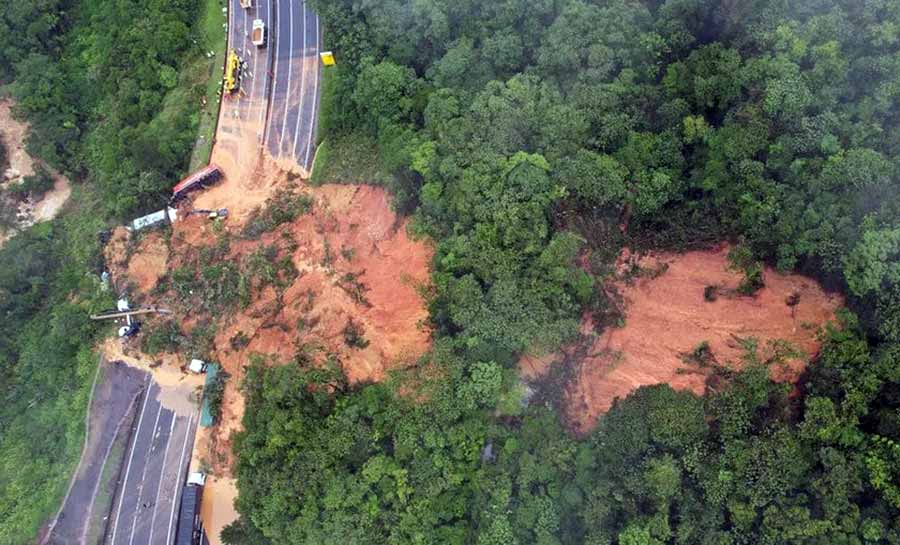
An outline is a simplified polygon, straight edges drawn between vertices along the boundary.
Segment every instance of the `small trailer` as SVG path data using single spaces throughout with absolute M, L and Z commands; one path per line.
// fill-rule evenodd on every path
M 222 178 L 222 172 L 220 168 L 214 164 L 209 164 L 208 166 L 190 175 L 179 182 L 173 189 L 173 193 L 172 200 L 175 201 L 179 200 L 192 190 L 208 186 L 214 184 Z
M 265 47 L 265 23 L 260 19 L 255 19 L 252 24 L 251 42 L 259 48 Z

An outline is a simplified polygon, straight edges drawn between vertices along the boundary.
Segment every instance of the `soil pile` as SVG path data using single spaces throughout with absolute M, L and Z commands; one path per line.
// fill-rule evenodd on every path
M 127 275 L 129 280 L 135 283 L 136 287 L 140 293 L 146 294 L 155 288 L 157 283 L 167 272 L 167 266 L 169 250 L 167 242 L 162 233 L 158 232 L 152 232 L 144 236 L 137 245 L 132 258 L 128 263 Z
M 574 377 L 565 394 L 567 416 L 576 432 L 587 433 L 594 425 L 598 416 L 607 411 L 616 397 L 624 397 L 640 386 L 663 383 L 703 395 L 709 370 L 691 361 L 691 355 L 698 349 L 716 364 L 738 368 L 747 352 L 744 339 L 756 339 L 760 361 L 766 361 L 774 350 L 769 341 L 783 340 L 803 354 L 770 369 L 773 380 L 796 381 L 808 360 L 821 347 L 816 335 L 843 302 L 840 296 L 825 293 L 815 281 L 799 275 L 783 275 L 769 268 L 764 270 L 765 286 L 753 296 L 738 296 L 731 291 L 741 282 L 741 275 L 728 269 L 728 247 L 724 245 L 714 250 L 675 254 L 663 253 L 640 259 L 641 270 L 655 273 L 616 282 L 614 286 L 623 298 L 625 318 L 624 327 L 606 329 L 600 336 L 595 334 L 592 316 L 584 315 L 582 323 L 582 340 L 567 347 L 560 353 L 541 358 L 522 358 L 520 368 L 524 377 L 534 379 L 546 374 L 550 366 L 565 363 L 573 365 Z M 718 286 L 719 296 L 712 302 L 703 295 L 708 286 Z
M 280 184 L 275 178 L 263 180 L 258 193 L 267 198 L 288 191 L 302 193 L 311 204 L 308 211 L 260 235 L 247 235 L 247 224 L 261 212 L 247 206 L 258 198 L 239 203 L 241 212 L 218 224 L 201 214 L 185 216 L 173 225 L 173 235 L 168 244 L 161 233 L 150 233 L 135 244 L 124 229 L 116 229 L 106 248 L 107 264 L 115 280 L 125 279 L 156 304 L 170 308 L 186 339 L 198 325 L 211 326 L 214 336 L 209 357 L 231 375 L 224 392 L 220 422 L 212 431 L 198 433 L 197 446 L 217 474 L 228 475 L 231 462 L 230 435 L 239 428 L 245 404 L 238 388 L 246 365 L 258 354 L 271 364 L 282 364 L 298 360 L 311 365 L 340 364 L 351 382 L 381 381 L 390 370 L 414 365 L 430 346 L 431 331 L 425 326 L 429 313 L 420 292 L 430 279 L 429 266 L 434 251 L 424 242 L 411 239 L 407 231 L 408 220 L 396 217 L 384 188 L 338 185 L 299 189 L 286 179 L 291 177 L 281 171 Z M 236 266 L 249 289 L 249 298 L 240 304 L 212 313 L 169 292 L 161 295 L 154 288 L 162 276 L 199 262 L 201 270 L 225 262 Z M 182 211 L 205 201 L 212 209 L 217 198 L 231 210 L 243 191 L 230 177 L 222 183 L 181 206 Z M 265 274 L 247 264 L 267 252 L 266 264 L 289 262 L 295 272 L 284 285 L 256 283 Z M 148 331 L 167 317 L 147 316 L 144 330 Z M 258 208 L 265 210 L 265 198 Z
M 104 258 L 107 270 L 115 282 L 124 282 L 128 281 L 129 260 L 132 256 L 130 249 L 131 239 L 131 232 L 124 227 L 120 226 L 113 229 L 109 239 L 104 247 Z

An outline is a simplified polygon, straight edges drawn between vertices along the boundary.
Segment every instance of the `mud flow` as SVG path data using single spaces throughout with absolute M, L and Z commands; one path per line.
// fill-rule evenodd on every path
M 783 275 L 768 267 L 764 272 L 765 287 L 752 296 L 741 296 L 735 292 L 743 276 L 728 269 L 728 247 L 724 245 L 710 251 L 698 251 L 681 254 L 661 253 L 642 258 L 637 263 L 641 274 L 623 275 L 609 287 L 620 295 L 624 313 L 624 324 L 620 327 L 609 327 L 597 336 L 591 314 L 583 315 L 580 341 L 565 347 L 562 351 L 542 357 L 524 357 L 520 362 L 520 371 L 525 378 L 535 380 L 545 377 L 553 365 L 569 365 L 572 378 L 564 393 L 566 417 L 575 432 L 581 434 L 589 432 L 599 416 L 609 410 L 615 398 L 623 398 L 640 386 L 667 383 L 674 388 L 704 394 L 712 365 L 740 368 L 751 344 L 755 344 L 758 360 L 766 362 L 778 352 L 794 352 L 781 363 L 769 367 L 772 378 L 778 381 L 796 382 L 809 359 L 821 348 L 817 334 L 827 322 L 835 319 L 835 310 L 844 302 L 840 296 L 826 293 L 813 279 L 797 275 Z M 625 253 L 620 260 L 620 271 L 631 258 Z

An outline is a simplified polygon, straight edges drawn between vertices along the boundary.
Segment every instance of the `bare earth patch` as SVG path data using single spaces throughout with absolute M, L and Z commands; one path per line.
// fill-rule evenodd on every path
M 153 303 L 169 307 L 186 335 L 201 321 L 210 320 L 216 328 L 213 349 L 208 356 L 232 376 L 225 389 L 220 420 L 212 430 L 198 430 L 195 455 L 219 476 L 229 476 L 232 462 L 231 435 L 240 429 L 245 405 L 239 387 L 246 367 L 255 353 L 277 365 L 300 358 L 313 365 L 324 365 L 327 360 L 339 362 L 351 382 L 382 381 L 390 370 L 414 365 L 430 346 L 431 332 L 427 327 L 428 311 L 420 291 L 429 281 L 433 251 L 427 242 L 412 240 L 407 232 L 408 220 L 395 216 L 386 190 L 371 186 L 332 185 L 299 189 L 314 202 L 309 212 L 256 238 L 243 240 L 241 233 L 254 208 L 263 205 L 274 192 L 286 190 L 288 173 L 275 170 L 255 190 L 229 178 L 182 204 L 182 210 L 195 206 L 228 208 L 231 213 L 220 229 L 203 215 L 191 215 L 175 223 L 169 244 L 162 233 L 149 233 L 136 243 L 124 229 L 117 229 L 106 247 L 106 264 L 118 286 L 131 283 Z M 292 283 L 278 291 L 271 286 L 252 289 L 249 305 L 210 316 L 200 309 L 180 305 L 173 293 L 161 296 L 152 289 L 164 274 L 188 263 L 224 235 L 231 239 L 227 261 L 238 264 L 263 247 L 277 247 L 277 260 L 289 259 L 299 273 Z M 359 343 L 347 343 L 348 327 L 358 332 Z M 145 317 L 148 328 L 159 317 Z M 259 192 L 242 199 L 247 192 Z
M 704 291 L 707 286 L 718 285 L 726 291 L 739 285 L 741 275 L 728 270 L 728 247 L 724 245 L 712 251 L 698 251 L 681 254 L 661 253 L 640 260 L 644 270 L 658 271 L 658 275 L 639 276 L 629 283 L 620 280 L 614 284 L 625 301 L 625 327 L 607 329 L 599 336 L 595 334 L 591 315 L 584 315 L 582 322 L 582 340 L 567 347 L 560 353 L 539 358 L 523 357 L 519 369 L 526 379 L 536 379 L 546 374 L 551 366 L 566 360 L 575 367 L 575 378 L 566 391 L 566 415 L 577 434 L 585 434 L 591 430 L 599 416 L 609 410 L 615 399 L 624 397 L 640 386 L 666 383 L 677 389 L 704 394 L 708 372 L 684 358 L 705 341 L 718 364 L 739 367 L 745 352 L 740 339 L 756 338 L 763 361 L 767 356 L 769 340 L 784 340 L 804 354 L 770 370 L 773 380 L 796 382 L 807 361 L 821 348 L 816 334 L 826 322 L 834 319 L 836 309 L 844 303 L 840 296 L 826 293 L 813 279 L 797 275 L 783 275 L 769 268 L 765 270 L 765 287 L 753 296 L 720 295 L 715 301 L 705 301 Z
M 238 495 L 236 480 L 232 478 L 213 476 L 207 478 L 203 492 L 203 496 L 201 504 L 201 517 L 206 533 L 210 540 L 214 540 L 218 542 L 221 531 L 228 525 L 237 520 L 238 516 L 234 503 Z
M 234 244 L 232 258 L 236 259 L 266 244 L 279 244 L 288 232 L 296 243 L 291 258 L 300 275 L 279 297 L 271 287 L 256 295 L 248 308 L 221 320 L 215 340 L 216 356 L 232 377 L 226 387 L 220 425 L 209 441 L 211 464 L 222 469 L 231 462 L 230 435 L 239 428 L 245 404 L 236 387 L 243 376 L 243 369 L 253 353 L 271 356 L 276 362 L 285 363 L 300 355 L 320 365 L 329 357 L 336 357 L 351 382 L 381 381 L 389 370 L 413 365 L 429 349 L 431 332 L 423 325 L 429 316 L 418 288 L 428 282 L 432 250 L 426 243 L 411 240 L 406 232 L 407 220 L 399 220 L 391 209 L 387 192 L 377 187 L 335 185 L 309 190 L 315 201 L 312 212 L 255 240 Z M 345 340 L 345 329 L 351 321 L 360 329 L 365 346 L 349 346 Z M 231 341 L 241 334 L 247 339 L 245 346 L 235 348 Z
M 5 229 L 0 226 L 0 247 L 20 230 L 26 229 L 36 223 L 53 219 L 73 193 L 68 179 L 45 165 L 44 167 L 53 179 L 53 188 L 48 191 L 37 202 L 29 197 L 18 203 L 5 195 L 0 194 L 0 198 L 5 200 L 0 204 L 0 208 L 13 209 L 16 216 L 11 228 Z M 25 148 L 25 139 L 28 134 L 28 125 L 12 117 L 13 100 L 0 98 L 0 138 L 7 147 L 9 166 L 0 178 L 0 190 L 23 182 L 25 176 L 32 176 L 35 172 L 36 160 L 29 155 Z
M 68 179 L 45 165 L 44 167 L 53 178 L 54 186 L 37 201 L 28 198 L 21 202 L 15 202 L 0 194 L 0 198 L 8 200 L 0 204 L 0 208 L 5 206 L 14 208 L 16 219 L 11 228 L 7 229 L 0 228 L 0 247 L 17 232 L 37 223 L 53 219 L 71 195 L 71 186 Z M 15 119 L 12 115 L 13 101 L 9 99 L 0 99 L 0 138 L 7 148 L 9 165 L 0 178 L 0 188 L 4 188 L 24 182 L 24 177 L 34 175 L 37 161 L 28 154 L 25 148 L 25 143 L 29 129 L 28 125 Z
M 139 242 L 132 258 L 128 263 L 127 275 L 129 279 L 136 284 L 138 290 L 143 294 L 149 293 L 156 285 L 159 279 L 167 273 L 168 254 L 169 252 L 167 242 L 162 233 L 155 231 L 144 236 Z
M 28 125 L 12 117 L 13 100 L 8 99 L 0 99 L 0 136 L 7 147 L 9 166 L 7 172 L 3 173 L 3 180 L 18 178 L 35 174 L 33 160 L 25 149 L 25 142 L 28 132 Z

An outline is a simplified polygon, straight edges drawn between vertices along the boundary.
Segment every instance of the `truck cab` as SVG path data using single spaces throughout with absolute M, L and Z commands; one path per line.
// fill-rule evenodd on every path
M 192 486 L 197 486 L 202 487 L 205 485 L 206 475 L 201 472 L 193 472 L 189 474 L 187 481 L 187 485 Z
M 201 374 L 205 372 L 207 368 L 207 363 L 202 360 L 198 359 L 192 359 L 188 366 L 188 370 L 192 373 L 197 374 Z

